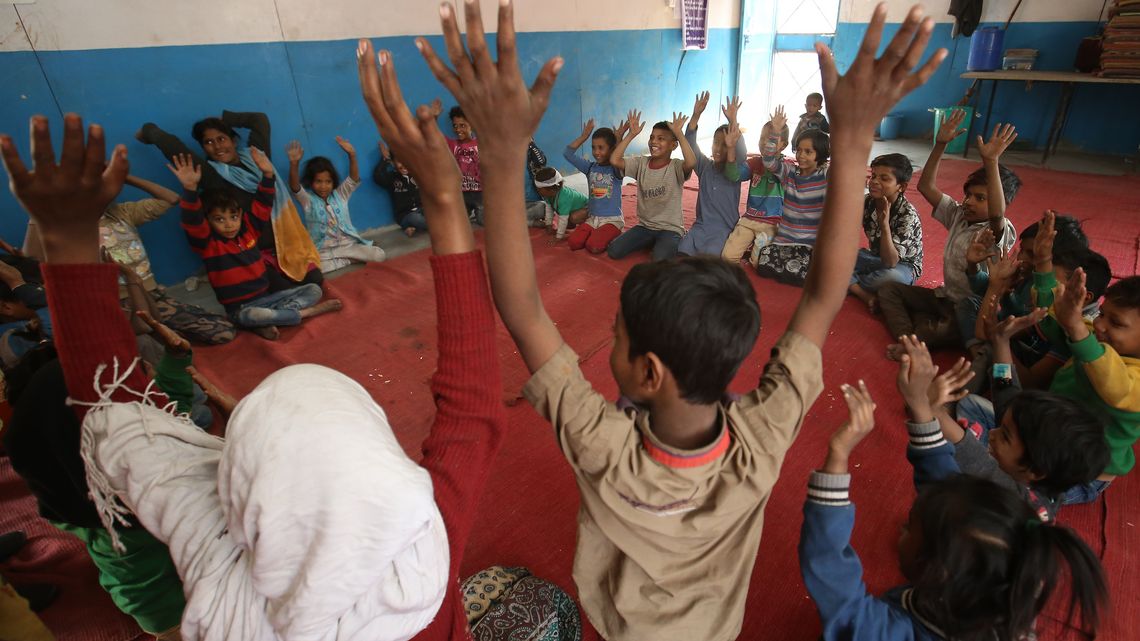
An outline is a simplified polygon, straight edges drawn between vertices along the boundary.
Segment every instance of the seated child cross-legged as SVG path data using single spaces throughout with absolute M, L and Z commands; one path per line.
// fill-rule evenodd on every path
M 876 292 L 886 282 L 895 282 L 910 285 L 921 275 L 923 259 L 922 224 L 917 211 L 904 194 L 913 172 L 910 160 L 903 154 L 892 153 L 876 157 L 871 163 L 871 175 L 868 181 L 868 194 L 864 201 L 863 216 L 863 228 L 870 248 L 860 250 L 849 290 L 854 295 L 868 305 L 873 314 L 877 310 Z
M 782 215 L 784 188 L 781 178 L 767 169 L 762 158 L 747 158 L 747 164 L 750 174 L 750 182 L 745 211 L 726 241 L 721 257 L 733 262 L 739 262 L 748 250 L 749 246 L 753 247 L 750 260 L 754 268 L 759 250 L 773 238 Z M 788 144 L 788 127 L 786 123 L 778 133 L 773 129 L 772 122 L 767 122 L 762 129 L 759 145 L 762 150 L 772 135 L 779 139 L 773 153 L 781 154 Z
M 563 153 L 563 157 L 587 177 L 589 186 L 588 216 L 584 224 L 578 226 L 568 237 L 568 245 L 571 250 L 587 249 L 590 253 L 598 254 L 606 250 L 610 243 L 621 234 L 625 224 L 621 203 L 623 172 L 612 165 L 610 159 L 619 135 L 623 136 L 627 126 L 623 124 L 616 131 L 605 126 L 594 131 L 594 120 L 590 119 L 584 124 L 581 136 L 568 144 Z M 576 154 L 577 150 L 588 137 L 591 141 L 591 152 L 594 161 L 588 161 Z
M 786 117 L 782 106 L 778 106 L 771 118 L 772 127 L 761 149 L 764 167 L 780 179 L 784 193 L 781 218 L 772 241 L 760 248 L 756 255 L 755 265 L 759 274 L 788 284 L 802 285 L 806 277 L 818 231 L 828 184 L 828 160 L 830 156 L 830 142 L 828 134 L 819 129 L 808 129 L 794 141 L 796 157 L 795 161 L 785 158 L 777 151 L 778 141 L 775 133 L 786 128 Z
M 251 147 L 251 155 L 263 173 L 250 212 L 243 212 L 238 204 L 222 193 L 208 194 L 205 204 L 199 199 L 197 188 L 202 169 L 187 155 L 175 156 L 169 168 L 178 178 L 184 189 L 181 202 L 183 228 L 192 249 L 202 257 L 215 296 L 238 326 L 254 330 L 265 338 L 277 339 L 277 327 L 298 325 L 306 318 L 341 309 L 342 303 L 336 299 L 318 303 L 324 294 L 320 286 L 311 283 L 269 294 L 269 282 L 266 276 L 266 268 L 256 244 L 263 228 L 269 224 L 275 190 L 274 169 L 260 150 Z
M 304 154 L 303 149 L 298 141 L 291 141 L 286 148 L 290 164 L 289 188 L 301 206 L 306 227 L 319 251 L 322 272 L 336 271 L 354 262 L 382 262 L 386 257 L 385 252 L 358 233 L 351 220 L 348 203 L 352 194 L 360 184 L 359 166 L 355 149 L 347 139 L 337 136 L 336 141 L 349 158 L 349 176 L 342 183 L 331 160 L 322 156 L 313 157 L 306 163 L 303 174 L 298 179 L 298 165 Z
M 426 219 L 423 213 L 419 187 L 405 165 L 392 154 L 384 141 L 379 141 L 381 160 L 373 172 L 373 180 L 379 185 L 389 191 L 397 223 L 404 229 L 406 236 L 411 237 L 421 231 L 427 231 Z
M 842 304 L 858 247 L 861 192 L 875 125 L 899 98 L 924 82 L 946 55 L 940 50 L 913 75 L 934 23 L 914 9 L 881 60 L 872 59 L 886 14 L 881 7 L 851 74 L 839 76 L 827 47 L 818 47 L 824 86 L 838 115 L 833 130 L 843 146 L 833 162 L 833 182 L 819 234 L 819 250 L 798 307 L 755 388 L 738 399 L 726 398 L 727 389 L 758 337 L 760 318 L 756 296 L 744 271 L 718 257 L 697 257 L 635 265 L 622 285 L 610 365 L 621 392 L 637 409 L 610 404 L 584 377 L 576 355 L 542 305 L 528 236 L 522 190 L 516 181 L 528 137 L 544 111 L 551 78 L 540 77 L 531 96 L 511 55 L 492 63 L 486 47 L 473 46 L 475 62 L 468 61 L 457 36 L 447 41 L 451 58 L 470 69 L 495 68 L 495 74 L 457 76 L 437 61 L 432 72 L 455 94 L 474 126 L 483 132 L 488 264 L 495 303 L 531 375 L 523 394 L 553 424 L 554 434 L 576 477 L 581 499 L 574 577 L 585 613 L 604 638 L 614 641 L 639 639 L 728 641 L 738 636 L 763 523 L 763 512 L 785 456 L 822 388 L 821 347 Z M 884 83 L 873 78 L 895 74 L 903 80 Z
M 638 224 L 624 232 L 610 243 L 606 253 L 613 259 L 619 259 L 644 248 L 651 248 L 653 260 L 667 260 L 675 256 L 684 232 L 681 197 L 683 185 L 695 168 L 696 157 L 682 130 L 687 119 L 683 114 L 674 113 L 674 120 L 670 122 L 661 121 L 652 126 L 649 143 L 649 156 L 623 156 L 630 143 L 642 132 L 645 123 L 640 120 L 640 112 L 631 110 L 628 115 L 629 130 L 611 153 L 611 164 L 618 171 L 637 180 Z M 680 145 L 684 159 L 671 159 L 671 154 Z
M 910 509 L 898 543 L 898 564 L 906 583 L 877 597 L 868 593 L 861 562 L 850 542 L 856 511 L 849 497 L 849 459 L 854 448 L 874 427 L 874 404 L 864 384 L 857 387 L 845 386 L 844 395 L 852 416 L 832 435 L 824 465 L 809 478 L 799 545 L 799 560 L 804 583 L 820 614 L 823 640 L 940 641 L 951 639 L 988 639 L 1008 641 L 1035 638 L 1036 618 L 1060 587 L 1061 604 L 1050 612 L 1065 613 L 1061 624 L 1072 624 L 1073 615 L 1080 609 L 1079 630 L 1094 639 L 1108 600 L 1105 576 L 1097 555 L 1069 528 L 1042 523 L 1032 507 L 1014 491 L 991 480 L 964 474 L 924 484 Z M 1063 573 L 1058 560 L 1063 559 L 1068 571 Z
M 1073 400 L 1038 390 L 1022 391 L 1015 377 L 1005 377 L 1010 371 L 1009 337 L 1044 316 L 1044 309 L 1025 317 L 1011 317 L 999 324 L 989 323 L 996 359 L 992 402 L 961 389 L 974 373 L 964 358 L 940 375 L 926 347 L 914 337 L 902 337 L 904 349 L 897 384 L 907 408 L 909 443 L 906 455 L 914 467 L 915 483 L 918 487 L 962 473 L 988 479 L 1020 494 L 1044 522 L 1054 522 L 1063 495 L 1071 486 L 1096 479 L 1109 460 L 1102 422 Z M 947 404 L 956 401 L 959 421 L 952 419 Z
M 587 220 L 589 198 L 570 187 L 565 187 L 562 175 L 553 167 L 544 167 L 534 174 L 535 187 L 547 206 L 545 225 L 554 233 L 557 240 L 565 239 L 569 225 L 580 225 Z M 556 226 L 554 216 L 558 216 Z
M 1015 229 L 1004 213 L 1021 185 L 1016 174 L 998 163 L 1000 156 L 1016 137 L 1013 127 L 997 125 L 989 141 L 978 140 L 978 149 L 983 161 L 983 167 L 969 175 L 963 186 L 964 200 L 959 204 L 937 187 L 936 180 L 941 159 L 947 144 L 965 131 L 958 129 L 963 117 L 957 109 L 938 131 L 937 140 L 923 169 L 918 189 L 934 209 L 933 218 L 949 230 L 943 251 L 943 285 L 935 289 L 889 282 L 879 289 L 878 303 L 891 337 L 915 334 L 933 350 L 962 344 L 954 305 L 972 294 L 968 275 L 972 270 L 985 269 L 985 254 L 1008 251 L 1015 242 Z M 988 229 L 996 245 L 971 264 L 967 251 L 978 234 Z M 888 349 L 888 356 L 897 359 L 902 348 L 893 343 Z

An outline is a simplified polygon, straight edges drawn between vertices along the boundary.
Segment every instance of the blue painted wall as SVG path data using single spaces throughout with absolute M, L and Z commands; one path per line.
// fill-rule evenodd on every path
M 127 143 L 134 174 L 177 188 L 158 151 L 132 139 L 143 122 L 152 121 L 192 143 L 189 134 L 192 122 L 225 109 L 267 112 L 273 124 L 273 156 L 280 171 L 288 170 L 283 150 L 289 139 L 300 139 L 308 156 L 329 155 L 345 173 L 348 165 L 333 136 L 344 135 L 356 145 L 366 183 L 351 199 L 353 221 L 364 230 L 393 222 L 388 194 L 367 179 L 379 157 L 376 130 L 360 96 L 355 65 L 355 41 L 338 41 L 247 44 L 0 54 L 0 130 L 14 134 L 22 153 L 27 154 L 26 119 L 37 113 L 47 114 L 58 129 L 61 113 L 73 111 L 105 127 L 109 141 Z M 674 110 L 689 113 L 695 93 L 705 89 L 720 97 L 734 91 L 737 71 L 738 32 L 734 29 L 711 29 L 707 52 L 681 52 L 680 29 L 636 31 L 529 33 L 519 35 L 520 57 L 526 78 L 532 78 L 547 59 L 560 54 L 567 60 L 536 138 L 555 166 L 568 169 L 560 154 L 565 145 L 580 133 L 582 121 L 593 116 L 600 125 L 618 122 L 629 108 L 637 107 L 650 123 L 669 118 Z M 141 229 L 159 281 L 170 285 L 197 270 L 200 264 L 185 243 L 175 212 Z M 407 100 L 420 104 L 447 95 L 427 70 L 410 37 L 377 38 L 376 46 L 392 50 Z M 0 235 L 18 245 L 23 237 L 27 218 L 6 189 L 0 190 Z M 127 187 L 121 199 L 138 199 L 143 195 Z M 710 108 L 705 116 L 707 127 L 721 114 Z M 440 37 L 432 45 L 444 49 Z
M 1140 142 L 1140 119 L 1135 116 L 1140 99 L 1140 85 L 1077 85 L 1062 142 L 1087 151 L 1134 155 Z M 959 78 L 966 70 L 970 46 L 970 38 L 950 39 L 951 24 L 936 24 L 930 47 L 946 47 L 950 55 L 932 79 L 901 102 L 895 112 L 904 117 L 903 136 L 929 136 L 934 120 L 927 108 L 955 105 L 973 81 Z M 1027 140 L 1041 148 L 1046 140 L 1060 95 L 1060 84 L 1040 82 L 1027 91 L 1024 83 L 1001 82 L 991 117 L 991 123 L 1011 122 L 1018 127 L 1019 142 Z M 1080 39 L 1097 34 L 1099 26 L 1097 22 L 1049 22 L 1015 23 L 1005 35 L 1003 48 L 1034 48 L 1039 50 L 1037 69 L 1071 71 Z M 840 71 L 846 70 L 853 60 L 866 29 L 866 23 L 839 23 L 834 50 Z M 984 110 L 989 99 L 991 83 L 987 82 L 983 88 L 979 110 Z M 887 25 L 884 42 L 896 33 L 899 24 Z

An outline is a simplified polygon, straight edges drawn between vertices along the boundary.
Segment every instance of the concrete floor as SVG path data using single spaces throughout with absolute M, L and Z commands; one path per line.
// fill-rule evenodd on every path
M 1111 156 L 1059 150 L 1048 162 L 1047 168 L 1063 171 L 1116 176 L 1137 174 L 1137 157 Z M 385 250 L 390 259 L 429 247 L 430 241 L 427 233 L 419 233 L 409 239 L 398 226 L 393 225 L 364 232 L 363 236 L 375 242 Z M 931 143 L 929 139 L 897 139 L 886 141 L 876 141 L 873 146 L 872 157 L 887 153 L 902 153 L 909 157 L 916 168 L 922 167 L 929 154 Z M 221 313 L 221 307 L 217 302 L 203 273 L 197 277 L 197 286 L 192 292 L 182 283 L 167 288 L 169 293 L 179 299 Z M 1041 167 L 1041 151 L 1017 149 L 1016 145 L 1003 156 L 1003 162 L 1013 166 Z M 587 191 L 585 177 L 581 174 L 566 176 L 566 184 L 583 193 Z M 326 278 L 334 279 L 361 267 L 351 266 L 344 269 L 326 274 Z M 972 149 L 968 159 L 980 162 L 976 150 Z M 946 157 L 960 159 L 962 154 L 954 154 Z

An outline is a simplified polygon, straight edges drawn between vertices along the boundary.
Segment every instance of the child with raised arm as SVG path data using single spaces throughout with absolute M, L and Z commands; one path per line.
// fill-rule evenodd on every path
M 314 157 L 307 162 L 302 175 L 298 176 L 298 166 L 305 152 L 298 141 L 291 141 L 286 148 L 290 165 L 289 176 L 289 188 L 300 205 L 306 227 L 319 251 L 322 272 L 336 271 L 356 262 L 381 262 L 386 259 L 385 251 L 360 235 L 353 224 L 349 212 L 348 201 L 360 182 L 359 166 L 355 149 L 347 139 L 337 136 L 336 141 L 349 158 L 349 175 L 342 183 L 331 160 L 322 156 Z
M 59 357 L 83 425 L 88 474 L 104 526 L 123 505 L 136 513 L 143 526 L 169 545 L 187 594 L 182 633 L 196 639 L 282 639 L 313 635 L 350 641 L 436 640 L 469 638 L 457 576 L 480 496 L 505 431 L 492 308 L 482 263 L 466 218 L 455 162 L 426 108 L 413 117 L 402 102 L 389 51 L 381 52 L 385 79 L 380 81 L 371 44 L 362 40 L 356 53 L 365 99 L 380 130 L 422 184 L 433 246 L 440 354 L 431 389 L 438 408 L 420 468 L 405 455 L 383 413 L 363 388 L 337 372 L 314 365 L 296 365 L 276 372 L 246 396 L 229 421 L 226 441 L 210 437 L 134 395 L 148 384 L 138 368 L 129 369 L 136 356 L 133 338 L 119 311 L 114 292 L 115 267 L 98 264 L 97 221 L 103 206 L 117 193 L 126 172 L 125 148 L 118 148 L 103 179 L 102 130 L 95 128 L 85 149 L 79 117 L 68 115 L 62 163 L 38 155 L 34 173 L 25 169 L 10 138 L 0 136 L 0 145 L 17 197 L 41 223 L 48 262 L 45 271 L 51 307 L 60 320 Z M 36 118 L 36 148 L 50 148 L 46 119 Z M 116 373 L 118 379 L 101 394 L 92 383 Z M 381 98 L 381 93 L 395 92 L 395 102 Z
M 341 301 L 334 299 L 320 303 L 323 292 L 320 286 L 310 283 L 270 294 L 265 264 L 258 249 L 258 237 L 269 224 L 274 201 L 275 177 L 273 166 L 259 149 L 252 147 L 251 156 L 263 173 L 250 212 L 243 212 L 238 203 L 223 193 L 208 194 L 205 204 L 200 200 L 197 187 L 202 172 L 189 156 L 176 156 L 168 167 L 184 187 L 181 203 L 183 228 L 192 249 L 201 256 L 216 297 L 239 327 L 255 330 L 260 335 L 271 340 L 278 338 L 277 327 L 298 325 L 306 318 L 341 309 Z
M 759 250 L 773 239 L 782 216 L 784 188 L 781 178 L 767 169 L 762 158 L 746 158 L 751 177 L 745 210 L 726 242 L 722 254 L 724 259 L 738 263 L 751 246 L 750 262 L 754 268 Z M 767 122 L 762 129 L 759 145 L 762 150 L 768 142 L 769 136 L 775 135 L 778 141 L 773 153 L 780 155 L 788 144 L 788 127 L 786 123 L 780 131 L 773 130 L 772 122 Z
M 740 219 L 740 184 L 752 178 L 746 160 L 746 151 L 737 120 L 741 103 L 738 98 L 729 98 L 721 109 L 729 122 L 714 131 L 711 156 L 706 156 L 697 145 L 698 120 L 707 106 L 710 94 L 706 91 L 696 97 L 692 116 L 684 133 L 697 158 L 695 172 L 700 180 L 695 209 L 695 221 L 681 242 L 677 253 L 684 255 L 721 255 L 727 240 Z
M 584 224 L 577 227 L 570 235 L 567 242 L 571 250 L 585 249 L 595 255 L 605 251 L 611 242 L 621 234 L 625 224 L 621 203 L 623 173 L 611 164 L 610 159 L 619 135 L 623 136 L 627 127 L 624 123 L 616 131 L 608 127 L 594 129 L 594 121 L 592 118 L 584 124 L 582 134 L 568 145 L 563 152 L 563 157 L 587 177 L 589 188 L 588 216 Z M 593 160 L 589 161 L 577 155 L 577 151 L 588 138 L 591 142 L 591 153 Z
M 810 129 L 795 140 L 795 161 L 785 158 L 777 151 L 778 143 L 777 133 L 785 129 L 787 120 L 783 106 L 778 106 L 772 116 L 768 137 L 762 146 L 761 156 L 765 169 L 779 178 L 783 186 L 782 214 L 772 241 L 758 250 L 755 262 L 757 272 L 762 276 L 789 284 L 802 285 L 806 278 L 819 228 L 828 184 L 830 142 L 829 135 L 818 129 Z
M 1104 571 L 1095 553 L 1069 528 L 1042 524 L 1030 506 L 1017 493 L 990 480 L 964 475 L 925 484 L 911 507 L 898 544 L 898 566 L 907 582 L 877 597 L 868 592 L 861 562 L 850 542 L 856 511 L 849 497 L 851 451 L 874 429 L 874 404 L 863 384 L 843 387 L 851 418 L 832 435 L 824 465 L 809 477 L 799 547 L 800 573 L 821 617 L 823 641 L 870 639 L 881 641 L 944 641 L 950 639 L 987 639 L 1007 641 L 1035 638 L 1036 619 L 1061 583 L 1065 586 L 1061 624 L 1075 624 L 1093 639 L 1108 601 Z M 1061 572 L 1059 559 L 1064 559 L 1068 572 Z M 1079 608 L 1079 621 L 1071 620 Z
M 427 231 L 427 223 L 423 213 L 419 187 L 404 163 L 394 156 L 384 142 L 380 140 L 379 145 L 381 160 L 373 172 L 373 181 L 388 191 L 391 197 L 395 220 L 404 230 L 407 237 L 412 237 L 418 232 Z
M 638 224 L 624 232 L 610 243 L 606 253 L 613 259 L 619 259 L 639 250 L 651 247 L 653 260 L 660 261 L 674 257 L 685 231 L 684 227 L 681 197 L 683 185 L 696 165 L 696 157 L 682 130 L 688 117 L 674 112 L 672 122 L 661 121 L 652 126 L 649 143 L 649 156 L 623 156 L 630 143 L 640 134 L 644 127 L 640 112 L 631 110 L 628 115 L 629 130 L 611 153 L 610 162 L 615 170 L 637 181 Z M 670 156 L 678 146 L 682 149 L 683 159 L 675 159 Z
M 984 142 L 979 134 L 977 146 L 984 166 L 970 175 L 963 186 L 964 199 L 960 204 L 938 188 L 936 182 L 940 162 L 946 146 L 965 131 L 959 129 L 963 116 L 962 110 L 955 110 L 939 130 L 936 141 L 921 175 L 918 190 L 934 209 L 933 218 L 949 230 L 943 252 L 943 285 L 935 289 L 889 282 L 879 289 L 878 302 L 891 337 L 915 334 L 933 350 L 963 344 L 955 309 L 955 305 L 972 294 L 968 275 L 985 267 L 986 254 L 1009 251 L 1017 235 L 1013 225 L 1005 216 L 1005 211 L 1020 187 L 1020 180 L 1015 173 L 999 164 L 1000 156 L 1017 137 L 1013 125 L 996 125 L 990 139 Z M 992 234 L 991 249 L 970 261 L 968 251 L 976 236 L 986 230 Z M 897 343 L 888 347 L 888 356 L 897 359 L 902 350 Z
M 755 294 L 744 271 L 716 256 L 637 264 L 623 282 L 610 365 L 622 394 L 642 409 L 630 413 L 610 403 L 584 378 L 576 356 L 544 309 L 539 292 L 517 175 L 524 161 L 526 142 L 543 114 L 560 60 L 543 70 L 530 93 L 523 82 L 514 49 L 514 34 L 500 22 L 498 63 L 492 62 L 481 33 L 469 34 L 472 59 L 464 52 L 454 21 L 448 22 L 444 40 L 461 73 L 455 74 L 424 44 L 432 72 L 454 95 L 483 136 L 483 172 L 487 210 L 487 249 L 493 295 L 501 316 L 532 376 L 523 394 L 553 424 L 555 436 L 575 474 L 581 497 L 574 576 L 585 613 L 604 638 L 614 641 L 638 639 L 728 641 L 738 635 L 763 524 L 763 511 L 784 457 L 822 387 L 821 347 L 844 300 L 859 241 L 859 203 L 875 125 L 898 99 L 926 80 L 946 55 L 940 50 L 914 75 L 934 23 L 913 10 L 880 62 L 872 59 L 886 15 L 880 7 L 852 71 L 840 78 L 827 47 L 817 45 L 824 85 L 838 115 L 834 127 L 838 150 L 832 169 L 833 189 L 819 234 L 819 251 L 799 305 L 755 389 L 738 400 L 725 400 L 726 390 L 756 340 L 761 320 Z M 481 25 L 476 2 L 468 4 L 467 25 Z M 635 113 L 632 132 L 641 128 Z

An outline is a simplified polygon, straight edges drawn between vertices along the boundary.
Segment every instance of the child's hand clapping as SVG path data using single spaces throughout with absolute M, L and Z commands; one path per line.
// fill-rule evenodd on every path
M 874 429 L 874 411 L 876 407 L 864 382 L 859 380 L 858 387 L 847 385 L 841 386 L 849 411 L 849 419 L 837 429 L 830 440 L 827 458 L 822 471 L 829 474 L 846 474 L 848 470 L 848 461 L 852 450 Z
M 980 155 L 983 160 L 987 160 L 996 161 L 1012 143 L 1017 137 L 1014 125 L 1008 124 L 1003 125 L 999 123 L 995 126 L 989 141 L 984 141 L 980 133 L 977 137 L 977 147 Z
M 784 106 L 779 104 L 774 110 L 770 117 L 770 121 L 773 132 L 781 132 L 787 123 L 787 118 Z
M 1087 337 L 1089 333 L 1088 328 L 1083 319 L 1083 309 L 1087 295 L 1086 282 L 1086 276 L 1083 268 L 1077 268 L 1072 273 L 1067 283 L 1059 284 L 1054 303 L 1054 313 L 1058 322 L 1065 331 L 1071 342 L 1077 342 Z
M 1005 342 L 1034 326 L 1048 315 L 1048 310 L 1044 308 L 1036 308 L 1028 314 L 1023 316 L 1009 316 L 998 323 L 997 319 L 998 303 L 997 296 L 991 296 L 987 300 L 979 314 L 985 329 L 986 339 L 992 342 Z
M 988 270 L 991 287 L 1005 291 L 1010 288 L 1019 270 L 1020 264 L 1017 250 L 1012 250 L 1002 255 L 991 256 L 987 261 Z
M 340 136 L 335 137 L 336 142 L 342 149 L 347 155 L 352 156 L 356 154 L 354 146 L 346 139 Z
M 298 164 L 302 159 L 304 155 L 304 150 L 298 140 L 291 140 L 286 147 L 287 158 L 291 164 Z
M 195 164 L 193 158 L 188 154 L 177 154 L 171 157 L 171 163 L 167 163 L 167 168 L 175 175 L 185 190 L 191 192 L 196 191 L 201 178 L 201 167 Z
M 272 179 L 275 175 L 275 170 L 270 160 L 263 151 L 255 147 L 250 147 L 250 154 L 255 164 L 262 173 L 263 177 Z
M 965 128 L 960 128 L 965 116 L 965 111 L 961 109 L 953 109 L 949 112 L 949 116 L 943 120 L 936 136 L 936 142 L 942 144 L 948 144 L 961 135 L 965 133 Z
M 903 352 L 899 359 L 900 365 L 896 381 L 896 385 L 908 409 L 914 415 L 928 415 L 932 412 L 928 392 L 930 386 L 937 374 L 938 368 L 934 365 L 926 346 L 913 335 L 909 336 L 900 336 L 900 345 Z
M 1055 223 L 1056 213 L 1052 210 L 1046 210 L 1039 224 L 1037 234 L 1034 239 L 1034 248 L 1033 253 L 1035 264 L 1035 270 L 1040 272 L 1051 271 L 1053 247 L 1056 235 Z
M 37 223 L 48 262 L 63 263 L 99 263 L 98 244 L 98 223 L 106 207 L 121 191 L 129 170 L 125 145 L 116 145 L 109 163 L 105 162 L 105 141 L 103 129 L 95 123 L 89 127 L 85 142 L 82 119 L 76 113 L 64 116 L 64 137 L 60 159 L 57 165 L 52 146 L 48 120 L 42 116 L 33 116 L 31 128 L 32 171 L 26 168 L 10 136 L 0 135 L 0 153 L 10 178 L 10 190 Z
M 970 264 L 975 265 L 982 263 L 993 257 L 998 256 L 994 235 L 992 229 L 988 226 L 973 235 L 970 243 L 967 248 L 966 255 L 967 260 Z

